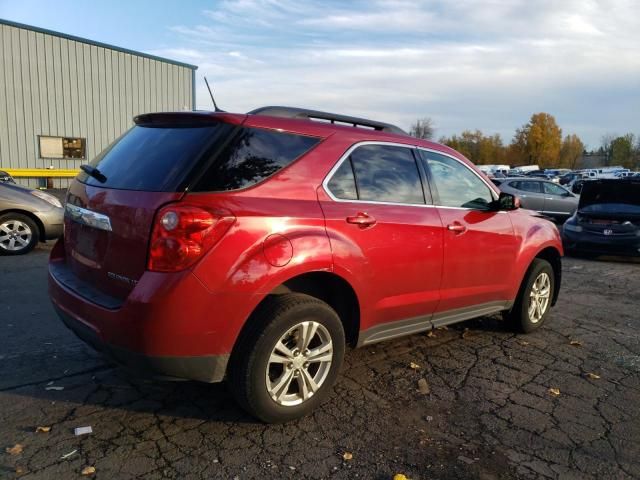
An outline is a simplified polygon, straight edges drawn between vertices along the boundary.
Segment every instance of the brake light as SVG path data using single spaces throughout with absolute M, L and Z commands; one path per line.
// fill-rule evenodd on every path
M 235 221 L 235 217 L 231 212 L 188 205 L 174 204 L 163 207 L 157 214 L 151 238 L 148 265 L 148 270 L 160 272 L 173 272 L 183 270 L 193 265 L 223 237 Z

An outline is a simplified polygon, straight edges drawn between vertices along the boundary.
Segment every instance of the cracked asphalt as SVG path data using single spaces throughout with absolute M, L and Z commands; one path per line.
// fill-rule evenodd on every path
M 237 408 L 223 384 L 163 383 L 136 379 L 105 361 L 74 337 L 56 318 L 46 294 L 46 262 L 49 246 L 43 246 L 26 257 L 0 257 L 0 478 L 51 479 L 83 478 L 80 472 L 87 466 L 96 467 L 94 478 L 113 479 L 208 478 L 249 479 L 286 478 L 390 479 L 398 472 L 412 479 L 505 479 L 510 478 L 615 479 L 640 478 L 640 338 L 638 334 L 640 277 L 639 263 L 565 258 L 562 295 L 543 330 L 530 335 L 513 335 L 495 316 L 471 321 L 457 326 L 349 352 L 339 381 L 329 401 L 311 416 L 289 424 L 273 426 L 260 424 Z M 74 427 L 92 426 L 92 434 L 74 437 Z M 427 389 L 417 390 L 420 378 L 427 380 Z M 50 427 L 49 432 L 35 432 L 38 426 Z M 21 453 L 6 451 L 20 444 Z

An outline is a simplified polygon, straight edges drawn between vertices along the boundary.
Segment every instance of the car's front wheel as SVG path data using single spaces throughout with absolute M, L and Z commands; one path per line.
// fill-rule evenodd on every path
M 554 272 L 550 263 L 544 259 L 536 258 L 532 263 L 522 285 L 517 299 L 511 311 L 505 314 L 506 319 L 510 322 L 515 329 L 524 333 L 529 333 L 539 328 L 544 322 L 549 312 L 553 300 L 554 290 Z
M 0 254 L 9 255 L 19 255 L 29 253 L 36 245 L 39 238 L 39 231 L 34 221 L 30 218 L 21 214 L 11 212 L 0 216 Z
M 321 404 L 331 389 L 339 373 L 345 350 L 345 338 L 342 324 L 336 312 L 327 304 L 313 297 L 300 294 L 288 294 L 270 297 L 262 304 L 252 318 L 237 347 L 234 351 L 229 369 L 229 386 L 240 405 L 251 414 L 268 423 L 284 422 L 304 416 Z

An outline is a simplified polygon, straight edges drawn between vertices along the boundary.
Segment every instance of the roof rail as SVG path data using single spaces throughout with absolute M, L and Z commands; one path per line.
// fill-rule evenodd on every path
M 374 130 L 403 135 L 408 135 L 405 131 L 394 125 L 376 121 L 355 117 L 319 111 L 300 108 L 279 106 L 266 106 L 247 112 L 250 114 L 310 120 L 322 120 L 330 123 L 348 126 L 369 128 Z

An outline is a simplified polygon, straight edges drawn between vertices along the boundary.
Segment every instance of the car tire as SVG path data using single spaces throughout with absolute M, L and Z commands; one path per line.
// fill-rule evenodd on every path
M 282 423 L 305 416 L 321 404 L 326 398 L 338 376 L 345 352 L 345 336 L 342 323 L 334 310 L 326 303 L 305 294 L 286 294 L 269 297 L 260 305 L 242 334 L 230 360 L 228 382 L 231 391 L 239 404 L 250 414 L 267 423 Z
M 35 247 L 39 240 L 39 229 L 33 220 L 27 216 L 22 214 L 11 212 L 0 216 L 0 255 L 20 255 L 28 253 Z
M 536 258 L 532 263 L 524 279 L 515 303 L 510 311 L 505 314 L 505 318 L 515 330 L 524 333 L 530 333 L 541 327 L 548 315 L 553 301 L 555 281 L 553 268 L 549 262 L 543 259 Z

